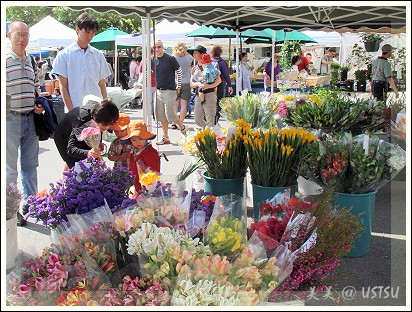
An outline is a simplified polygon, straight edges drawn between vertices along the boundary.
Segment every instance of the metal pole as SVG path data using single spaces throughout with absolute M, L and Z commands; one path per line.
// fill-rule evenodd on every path
M 114 54 L 115 52 L 114 59 L 114 86 L 118 85 L 117 84 L 118 78 L 118 58 L 117 47 L 117 43 L 115 43 L 115 49 Z
M 272 57 L 271 64 L 272 62 L 271 71 L 271 95 L 273 95 L 273 91 L 274 79 L 274 61 L 275 47 L 274 48 L 275 40 L 275 30 L 272 30 L 272 48 L 271 59 Z
M 239 83 L 240 78 L 239 59 L 238 55 L 239 53 L 239 29 L 240 28 L 236 27 L 236 51 L 235 55 L 236 67 L 236 93 L 237 95 L 240 94 L 239 87 L 240 89 L 240 81 Z M 237 22 L 238 24 L 238 21 Z

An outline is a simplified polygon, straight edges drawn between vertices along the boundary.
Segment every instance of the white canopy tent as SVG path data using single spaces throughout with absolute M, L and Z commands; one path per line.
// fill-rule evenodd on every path
M 172 45 L 176 42 L 184 42 L 188 44 L 192 44 L 195 39 L 187 37 L 185 35 L 195 29 L 199 28 L 199 26 L 195 24 L 190 24 L 187 22 L 181 23 L 177 21 L 170 22 L 166 20 L 163 20 L 155 26 L 155 35 L 156 39 L 162 40 L 165 45 Z M 115 44 L 119 46 L 124 45 L 143 45 L 143 39 L 142 35 L 134 36 L 136 35 L 118 35 L 116 37 Z
M 70 28 L 59 22 L 51 16 L 47 16 L 41 20 L 30 28 L 30 40 L 27 48 L 35 48 L 50 47 L 67 46 L 71 44 L 77 37 L 76 31 Z

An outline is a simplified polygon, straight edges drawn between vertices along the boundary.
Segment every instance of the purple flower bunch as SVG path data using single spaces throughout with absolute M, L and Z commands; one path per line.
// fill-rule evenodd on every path
M 201 210 L 205 211 L 205 224 L 209 224 L 208 223 L 213 212 L 214 207 L 215 203 L 215 198 L 210 192 L 206 192 L 203 190 L 198 191 L 197 193 L 195 189 L 192 189 L 191 201 L 189 213 L 189 219 L 192 218 L 193 214 L 195 210 Z
M 173 184 L 169 183 L 165 183 L 160 180 L 156 182 L 156 185 L 154 189 L 150 188 L 151 189 L 147 189 L 144 185 L 142 188 L 140 195 L 146 198 L 149 197 L 164 197 L 168 198 L 174 196 L 175 194 L 171 188 Z
M 79 162 L 81 170 L 79 174 L 74 167 L 64 173 L 64 178 L 55 184 L 50 183 L 51 188 L 48 194 L 44 192 L 33 196 L 29 196 L 27 202 L 29 209 L 27 217 L 30 216 L 43 221 L 43 225 L 54 228 L 63 222 L 67 222 L 67 215 L 72 214 L 82 214 L 104 205 L 105 199 L 112 212 L 128 207 L 132 202 L 129 198 L 129 189 L 133 183 L 133 177 L 131 172 L 127 168 L 121 167 L 117 167 L 113 169 L 107 166 L 105 162 L 96 160 L 91 157 L 87 159 Z

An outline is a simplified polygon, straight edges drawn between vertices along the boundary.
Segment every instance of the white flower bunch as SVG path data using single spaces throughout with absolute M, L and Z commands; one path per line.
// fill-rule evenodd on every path
M 187 280 L 183 279 L 178 283 L 173 292 L 173 295 L 171 301 L 171 305 L 182 306 L 237 306 L 241 305 L 241 302 L 234 287 L 230 284 L 226 285 L 218 285 L 209 280 L 200 280 L 194 285 L 191 280 Z
M 130 255 L 139 255 L 143 254 L 151 257 L 152 260 L 159 261 L 167 254 L 169 254 L 173 257 L 182 257 L 183 252 L 185 257 L 191 257 L 192 254 L 200 257 L 204 255 L 210 255 L 211 253 L 209 246 L 205 246 L 200 242 L 199 238 L 191 238 L 190 234 L 183 234 L 181 231 L 172 229 L 165 227 L 158 227 L 154 224 L 150 223 L 143 223 L 140 229 L 139 229 L 129 237 L 127 250 Z M 177 250 L 178 254 L 174 255 Z
M 399 149 L 392 148 L 390 152 L 391 155 L 388 160 L 388 165 L 392 168 L 397 172 L 401 170 L 405 167 L 406 163 L 406 152 L 405 154 L 403 150 Z

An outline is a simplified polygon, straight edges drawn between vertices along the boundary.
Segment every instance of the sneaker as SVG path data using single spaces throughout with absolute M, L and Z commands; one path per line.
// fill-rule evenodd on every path
M 178 127 L 176 124 L 172 124 L 171 127 L 171 129 L 175 130 L 179 128 Z
M 24 219 L 23 218 L 22 214 L 19 212 L 17 212 L 17 226 L 25 226 L 27 223 L 28 222 Z
M 156 142 L 157 145 L 160 145 L 171 144 L 171 143 L 170 139 L 166 139 L 163 137 L 161 141 Z
M 188 134 L 187 133 L 187 130 L 185 125 L 183 125 L 183 129 L 180 130 L 180 132 L 184 135 Z

